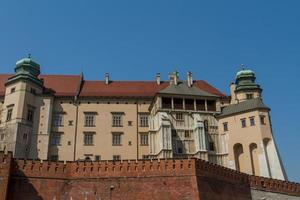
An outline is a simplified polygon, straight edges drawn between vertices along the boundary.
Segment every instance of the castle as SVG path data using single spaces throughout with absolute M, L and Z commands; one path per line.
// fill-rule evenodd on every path
M 109 74 L 105 74 L 103 81 L 93 81 L 85 80 L 83 74 L 77 75 L 44 75 L 40 73 L 40 65 L 31 58 L 24 58 L 16 63 L 14 74 L 0 74 L 0 151 L 7 152 L 11 151 L 15 159 L 37 159 L 55 161 L 87 161 L 145 159 L 161 159 L 192 158 L 204 160 L 251 175 L 259 176 L 283 180 L 288 180 L 273 137 L 270 116 L 270 110 L 264 103 L 262 97 L 262 88 L 255 81 L 255 73 L 247 68 L 237 72 L 235 83 L 230 84 L 230 96 L 227 96 L 203 80 L 193 80 L 192 73 L 188 71 L 186 80 L 181 80 L 177 71 L 169 74 L 168 81 L 161 80 L 160 74 L 157 74 L 154 81 L 118 81 L 110 80 Z

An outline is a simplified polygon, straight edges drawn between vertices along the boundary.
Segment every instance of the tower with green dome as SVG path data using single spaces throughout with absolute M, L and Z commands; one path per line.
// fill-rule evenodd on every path
M 7 140 L 8 141 L 5 147 L 7 151 L 13 151 L 15 158 L 36 158 L 38 149 L 37 146 L 39 134 L 36 134 L 39 126 L 38 119 L 41 112 L 41 106 L 44 105 L 45 97 L 43 97 L 43 81 L 39 78 L 40 72 L 40 65 L 29 56 L 16 62 L 15 70 L 15 74 L 8 78 L 5 84 L 6 90 L 5 95 L 4 108 L 6 108 L 5 112 L 8 113 L 6 119 L 5 129 Z M 39 139 L 39 141 L 47 143 L 48 141 L 48 136 Z
M 243 69 L 237 72 L 236 76 L 235 83 L 232 84 L 231 90 L 232 102 L 236 102 L 235 103 L 244 101 L 248 99 L 259 98 L 261 97 L 262 89 L 259 84 L 255 83 L 256 77 L 254 71 L 247 69 L 243 68 Z

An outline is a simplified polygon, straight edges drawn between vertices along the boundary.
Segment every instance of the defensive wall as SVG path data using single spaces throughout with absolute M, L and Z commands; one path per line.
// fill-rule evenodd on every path
M 40 199 L 51 200 L 84 200 L 137 199 L 141 200 L 146 199 L 156 200 L 161 199 L 165 200 L 174 199 L 226 200 L 233 199 L 245 200 L 252 199 L 300 199 L 300 184 L 249 175 L 201 160 L 197 159 L 174 159 L 152 160 L 125 160 L 121 161 L 77 162 L 55 162 L 32 160 L 18 160 L 13 158 L 11 153 L 5 154 L 0 151 L 0 200 L 12 200 L 17 199 L 36 200 Z

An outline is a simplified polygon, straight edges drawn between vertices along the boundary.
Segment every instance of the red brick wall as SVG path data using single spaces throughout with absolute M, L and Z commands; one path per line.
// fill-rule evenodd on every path
M 10 158 L 6 160 L 12 160 L 11 164 L 3 159 L 4 155 L 0 153 L 0 176 L 4 181 L 0 183 L 0 195 L 6 191 L 7 185 L 9 190 L 7 199 L 45 199 L 54 200 L 67 199 L 78 200 L 86 199 L 90 200 L 95 199 L 149 199 L 153 200 L 158 199 L 202 199 L 200 200 L 221 199 L 251 199 L 251 188 L 262 190 L 272 191 L 300 196 L 300 185 L 298 184 L 259 177 L 251 176 L 197 159 L 138 161 L 132 161 L 114 162 L 110 161 L 92 162 L 49 162 L 14 160 Z M 2 195 L 0 200 L 5 199 L 5 195 Z
M 12 158 L 11 159 L 12 155 L 10 152 L 8 155 L 6 155 L 2 152 L 0 152 L 0 200 L 5 200 L 7 195 L 7 191 L 9 183 L 10 175 L 11 164 Z

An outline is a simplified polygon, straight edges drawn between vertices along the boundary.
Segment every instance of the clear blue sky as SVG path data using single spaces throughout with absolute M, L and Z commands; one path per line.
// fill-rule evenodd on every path
M 165 80 L 169 71 L 176 69 L 181 73 L 181 77 L 185 78 L 187 70 L 191 70 L 195 79 L 202 79 L 206 80 L 224 92 L 229 93 L 229 84 L 234 78 L 236 72 L 242 63 L 255 71 L 257 75 L 257 81 L 263 86 L 265 103 L 271 107 L 275 138 L 290 180 L 300 182 L 300 144 L 300 122 L 299 117 L 300 87 L 300 11 L 300 2 L 295 0 L 285 1 L 193 1 L 160 0 L 142 1 L 95 1 L 55 0 L 47 1 L 18 0 L 14 1 L 2 1 L 0 5 L 0 73 L 12 73 L 15 62 L 29 53 L 41 64 L 43 73 L 52 74 L 78 74 L 83 71 L 86 79 L 103 79 L 105 72 L 109 72 L 113 80 L 153 80 L 156 72 L 160 72 Z

